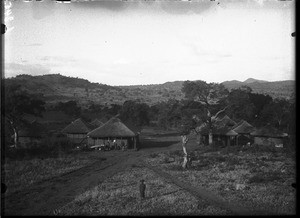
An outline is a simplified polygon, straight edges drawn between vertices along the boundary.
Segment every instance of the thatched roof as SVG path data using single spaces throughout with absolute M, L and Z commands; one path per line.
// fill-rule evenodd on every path
M 226 126 L 213 126 L 212 130 L 212 134 L 215 135 L 227 135 L 227 134 L 231 129 L 230 127 Z M 209 129 L 208 125 L 204 127 L 203 127 L 200 132 L 200 134 L 204 135 L 208 135 L 209 133 Z
M 231 119 L 226 115 L 222 118 L 221 122 L 225 125 L 229 126 L 233 126 L 237 123 Z
M 226 135 L 229 136 L 235 136 L 239 134 L 233 130 L 231 130 L 227 132 Z
M 104 124 L 102 123 L 104 122 L 99 121 L 101 120 L 96 119 L 94 120 L 90 123 L 94 126 L 98 127 Z
M 232 129 L 236 128 L 237 127 L 243 123 L 245 121 L 243 120 L 240 121 L 233 126 Z
M 88 133 L 88 137 L 89 136 L 93 138 L 98 138 L 117 137 L 134 137 L 135 135 L 135 133 L 131 130 L 123 123 L 118 118 L 114 117 L 101 126 Z
M 250 135 L 258 137 L 265 137 L 278 138 L 282 138 L 288 136 L 288 134 L 281 131 L 275 128 L 269 124 L 265 126 L 254 131 L 255 132 L 250 133 Z
M 238 122 L 241 124 L 236 127 L 232 129 L 239 134 L 248 134 L 254 131 L 255 130 L 253 126 L 246 121 L 241 122 L 243 123 Z
M 216 120 L 215 124 L 218 126 L 232 126 L 236 125 L 236 122 L 231 119 L 226 115 L 221 119 L 217 120 Z
M 74 134 L 85 134 L 89 132 L 94 129 L 95 129 L 95 126 L 91 125 L 91 124 L 86 122 L 79 118 L 80 119 L 77 119 L 67 126 L 62 130 L 63 133 Z

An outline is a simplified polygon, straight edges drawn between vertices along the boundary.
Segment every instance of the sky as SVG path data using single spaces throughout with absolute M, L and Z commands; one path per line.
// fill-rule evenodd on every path
M 161 84 L 169 81 L 200 80 L 219 83 L 230 80 L 236 80 L 243 81 L 249 78 L 271 81 L 295 79 L 295 37 L 290 36 L 295 30 L 295 1 L 257 0 L 221 0 L 161 1 L 157 0 L 99 1 L 73 1 L 69 3 L 57 3 L 51 0 L 45 0 L 41 2 L 33 1 L 29 2 L 5 0 L 5 23 L 8 29 L 4 37 L 4 55 L 5 77 L 9 78 L 21 74 L 39 75 L 52 74 L 58 74 L 86 79 L 92 82 L 115 85 Z

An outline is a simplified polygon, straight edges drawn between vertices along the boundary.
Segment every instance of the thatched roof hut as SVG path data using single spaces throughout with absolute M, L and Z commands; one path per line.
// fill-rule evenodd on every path
M 223 135 L 223 136 L 227 135 L 227 134 L 231 129 L 230 127 L 226 126 L 218 126 L 214 125 L 212 128 L 212 134 L 215 135 Z M 209 126 L 206 126 L 202 128 L 199 132 L 200 134 L 204 135 L 208 135 L 209 133 Z
M 128 128 L 125 124 L 120 121 L 120 119 L 114 117 L 101 126 L 89 132 L 87 135 L 92 138 L 118 138 L 135 137 L 136 135 L 133 131 Z
M 263 127 L 258 129 L 251 133 L 249 134 L 254 137 L 254 143 L 260 145 L 273 145 L 282 147 L 286 142 L 286 141 L 288 134 L 281 131 L 275 128 L 270 125 L 267 125 Z
M 224 116 L 222 120 L 221 120 L 224 125 L 229 126 L 233 126 L 237 123 L 231 119 L 226 115 L 227 116 Z
M 99 121 L 101 120 L 96 119 L 94 120 L 90 123 L 94 126 L 98 127 L 104 124 L 102 123 L 104 122 Z
M 288 136 L 288 134 L 281 131 L 275 128 L 269 124 L 265 126 L 256 130 L 249 134 L 255 137 L 260 137 L 277 138 L 283 138 Z
M 255 130 L 253 126 L 246 121 L 243 120 L 241 123 L 240 121 L 238 126 L 235 126 L 235 128 L 233 128 L 233 132 L 234 131 L 239 134 L 249 134 Z
M 239 126 L 245 121 L 243 120 L 240 121 L 233 126 L 232 129 L 234 129 Z
M 226 135 L 229 136 L 236 136 L 239 134 L 233 130 L 231 130 L 227 132 Z
M 236 123 L 236 122 L 231 119 L 226 115 L 222 118 L 223 119 L 218 120 L 214 123 L 216 123 L 216 125 L 221 126 L 231 126 L 231 127 L 237 124 Z
M 70 124 L 65 127 L 62 131 L 63 133 L 72 134 L 86 134 L 92 130 L 96 127 L 91 124 L 86 122 L 80 118 L 78 119 L 77 119 Z

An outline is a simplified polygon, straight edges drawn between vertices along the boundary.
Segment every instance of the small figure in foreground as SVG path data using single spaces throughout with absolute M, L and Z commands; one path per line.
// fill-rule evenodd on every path
M 142 179 L 141 178 L 139 188 L 140 192 L 140 196 L 141 200 L 145 198 L 145 193 L 146 185 L 144 184 L 144 180 Z

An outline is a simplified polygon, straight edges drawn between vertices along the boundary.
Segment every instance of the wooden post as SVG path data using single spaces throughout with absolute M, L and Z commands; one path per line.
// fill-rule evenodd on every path
M 134 149 L 136 150 L 137 149 L 136 146 L 136 137 L 133 137 L 134 145 Z

